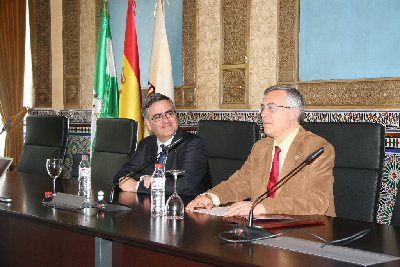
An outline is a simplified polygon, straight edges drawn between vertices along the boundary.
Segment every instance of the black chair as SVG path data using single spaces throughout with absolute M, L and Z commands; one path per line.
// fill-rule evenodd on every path
M 316 122 L 314 123 L 304 123 L 304 128 L 324 138 L 332 144 L 335 150 L 335 160 L 333 172 L 335 177 L 333 190 L 334 190 L 335 205 L 337 216 L 342 218 L 372 222 L 376 222 L 376 216 L 379 194 L 379 189 L 383 172 L 385 129 L 381 124 L 362 122 L 363 123 L 341 122 Z
M 112 186 L 113 184 L 113 178 L 123 164 L 136 149 L 137 135 L 137 131 L 138 127 L 136 122 L 134 120 L 121 118 L 99 118 L 97 121 L 97 126 L 95 142 L 95 146 L 92 155 L 92 160 L 91 164 L 92 172 L 92 180 L 104 184 Z
M 60 158 L 64 159 L 68 135 L 68 119 L 63 116 L 36 116 L 32 115 L 26 117 L 26 132 L 24 145 L 21 157 L 18 165 L 17 170 L 21 172 L 39 174 L 47 174 L 46 166 L 45 166 L 47 158 Z
M 396 197 L 396 199 L 393 211 L 392 216 L 391 224 L 400 227 L 400 187 L 398 187 L 398 191 Z
M 206 154 L 207 156 L 212 178 L 212 186 L 216 185 L 230 177 L 236 170 L 240 169 L 250 153 L 254 143 L 260 139 L 259 125 L 254 122 L 234 121 L 212 120 L 200 120 L 198 124 L 197 133 L 206 142 Z

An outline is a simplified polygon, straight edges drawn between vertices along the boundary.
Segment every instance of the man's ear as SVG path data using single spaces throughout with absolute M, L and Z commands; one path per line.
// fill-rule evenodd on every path
M 291 121 L 295 120 L 297 121 L 300 115 L 300 110 L 296 108 L 291 108 L 290 113 L 290 119 Z
M 150 132 L 151 130 L 152 132 L 152 129 L 149 121 L 148 120 L 144 120 L 144 121 L 146 125 Z

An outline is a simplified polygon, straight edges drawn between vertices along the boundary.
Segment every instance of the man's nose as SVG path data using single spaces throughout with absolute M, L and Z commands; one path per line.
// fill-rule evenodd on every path
M 169 120 L 169 119 L 166 114 L 162 114 L 161 117 L 162 115 L 162 121 L 164 122 Z

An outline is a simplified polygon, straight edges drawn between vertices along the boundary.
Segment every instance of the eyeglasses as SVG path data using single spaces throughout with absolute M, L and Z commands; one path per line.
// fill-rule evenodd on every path
M 274 103 L 267 103 L 266 105 L 262 104 L 260 106 L 258 110 L 261 113 L 267 109 L 268 112 L 272 113 L 276 111 L 278 107 L 279 108 L 287 108 L 285 109 L 294 108 L 289 106 L 278 105 Z
M 169 119 L 170 118 L 172 118 L 176 114 L 174 110 L 169 110 L 163 113 L 158 113 L 154 115 L 151 119 L 154 123 L 158 123 L 162 120 L 164 116 Z

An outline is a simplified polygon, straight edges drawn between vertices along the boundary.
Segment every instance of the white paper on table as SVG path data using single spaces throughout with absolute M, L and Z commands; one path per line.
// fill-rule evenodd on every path
M 210 209 L 195 209 L 194 212 L 200 213 L 207 214 L 215 216 L 224 216 L 229 207 L 214 207 Z
M 216 216 L 224 216 L 227 211 L 229 207 L 230 206 L 225 206 L 223 207 L 214 207 L 210 209 L 195 209 L 194 212 L 206 214 Z M 254 216 L 254 220 L 292 220 L 293 218 L 285 216 L 272 214 L 264 214 L 266 215 L 262 215 Z

